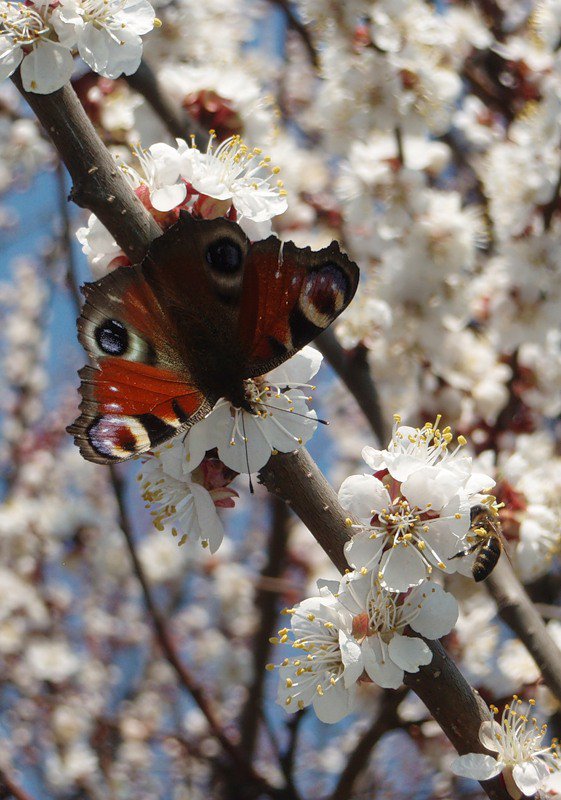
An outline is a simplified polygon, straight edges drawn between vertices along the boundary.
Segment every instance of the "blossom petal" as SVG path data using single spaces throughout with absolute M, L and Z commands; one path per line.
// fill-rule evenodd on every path
M 341 679 L 335 683 L 336 684 L 322 695 L 316 694 L 312 704 L 315 712 L 319 720 L 326 723 L 334 723 L 339 721 L 352 712 L 354 706 L 355 694 L 355 686 L 346 690 Z
M 18 46 L 14 47 L 7 37 L 0 37 L 0 82 L 10 77 L 22 61 L 23 55 L 23 50 Z
M 431 662 L 432 658 L 432 653 L 426 643 L 421 639 L 414 637 L 406 637 L 399 634 L 394 634 L 389 644 L 389 653 L 392 661 L 405 671 L 411 673 L 418 672 L 420 665 L 425 665 Z
M 81 57 L 91 68 L 94 71 L 100 74 L 104 71 L 107 65 L 109 56 L 108 47 L 108 38 L 105 30 L 96 28 L 93 24 L 90 23 L 85 25 L 83 32 L 78 41 L 78 50 Z
M 373 515 L 373 511 L 377 512 L 390 505 L 391 501 L 388 491 L 379 479 L 367 474 L 353 475 L 345 479 L 338 492 L 339 501 L 343 508 L 358 518 L 369 522 Z
M 151 4 L 146 0 L 133 0 L 127 3 L 126 7 L 122 10 L 121 15 L 125 18 L 127 27 L 136 34 L 145 34 L 151 31 L 154 27 L 155 11 Z
M 209 492 L 202 486 L 192 483 L 190 487 L 193 495 L 196 517 L 200 531 L 199 538 L 209 541 L 209 549 L 211 553 L 215 553 L 219 547 L 224 537 L 224 529 L 211 496 Z
M 545 764 L 537 759 L 532 759 L 534 760 L 516 764 L 513 769 L 513 778 L 520 791 L 526 796 L 535 795 L 541 784 L 550 773 Z
M 306 346 L 283 364 L 270 371 L 267 375 L 267 380 L 274 386 L 282 387 L 292 385 L 296 385 L 307 384 L 318 372 L 322 362 L 323 358 L 322 354 L 315 348 L 310 346 Z
M 364 667 L 362 657 L 362 649 L 352 636 L 348 636 L 342 629 L 339 633 L 339 643 L 341 651 L 341 657 L 345 668 L 343 675 L 344 684 L 347 689 L 354 684 L 360 677 L 364 671 Z
M 265 465 L 271 456 L 272 449 L 265 437 L 261 428 L 254 419 L 253 415 L 243 412 L 247 443 L 243 440 L 241 420 L 233 440 L 234 444 L 230 445 L 234 423 L 228 403 L 214 409 L 212 413 L 206 418 L 206 430 L 211 432 L 212 443 L 208 447 L 217 446 L 220 460 L 227 466 L 236 471 L 242 473 L 255 472 Z
M 479 739 L 485 748 L 494 752 L 499 752 L 500 748 L 498 742 L 504 733 L 501 727 L 495 719 L 485 721 L 481 724 L 479 732 Z
M 490 490 L 495 484 L 495 480 L 486 474 L 473 472 L 469 477 L 464 488 L 466 492 L 470 495 Z
M 380 570 L 383 576 L 382 584 L 392 591 L 403 592 L 412 586 L 420 584 L 426 577 L 426 566 L 413 545 L 400 545 L 387 551 L 383 554 Z
M 437 639 L 449 633 L 457 621 L 459 612 L 458 604 L 454 596 L 437 584 L 431 583 L 426 583 L 414 589 L 403 603 L 406 607 L 410 602 L 412 605 L 419 604 L 419 611 L 416 617 L 409 623 L 412 629 L 429 639 Z
M 360 569 L 363 567 L 370 569 L 375 569 L 381 556 L 384 545 L 384 538 L 380 537 L 373 539 L 368 531 L 363 531 L 356 534 L 350 541 L 346 543 L 344 548 L 345 556 L 349 565 L 355 569 Z
M 392 661 L 387 654 L 383 660 L 379 642 L 376 639 L 374 643 L 371 641 L 366 641 L 363 645 L 363 658 L 366 671 L 371 680 L 383 688 L 391 688 L 396 689 L 400 687 L 403 682 L 404 671 Z
M 375 471 L 377 471 L 385 466 L 385 451 L 379 450 L 370 446 L 365 446 L 362 451 L 362 459 Z
M 454 472 L 437 466 L 424 466 L 415 470 L 402 484 L 402 492 L 411 505 L 421 508 L 431 505 L 433 511 L 440 511 L 462 487 L 463 481 L 460 481 Z
M 186 196 L 186 187 L 184 183 L 169 185 L 158 188 L 154 190 L 150 193 L 150 202 L 155 209 L 163 212 L 171 210 L 182 203 Z
M 451 763 L 450 768 L 454 774 L 476 780 L 487 780 L 499 774 L 502 770 L 504 765 L 491 756 L 482 754 L 467 754 L 457 758 Z
M 33 50 L 23 60 L 21 66 L 21 78 L 25 90 L 40 94 L 49 94 L 59 89 L 70 79 L 74 66 L 74 62 L 71 52 L 65 47 L 57 43 L 42 39 Z

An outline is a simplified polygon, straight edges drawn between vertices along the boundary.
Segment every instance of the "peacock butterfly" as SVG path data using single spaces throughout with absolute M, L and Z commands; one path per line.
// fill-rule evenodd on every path
M 225 397 L 236 407 L 252 411 L 245 396 L 244 379 L 258 377 L 284 362 L 332 323 L 354 297 L 359 277 L 358 267 L 341 252 L 336 242 L 317 252 L 272 237 L 251 244 L 237 223 L 224 219 L 198 220 L 183 211 L 178 222 L 152 243 L 144 260 L 134 267 L 120 267 L 94 283 L 82 287 L 86 300 L 78 323 L 79 339 L 95 364 L 81 368 L 81 416 L 68 428 L 85 459 L 103 464 L 126 460 L 155 447 L 188 428 L 207 414 L 220 397 Z

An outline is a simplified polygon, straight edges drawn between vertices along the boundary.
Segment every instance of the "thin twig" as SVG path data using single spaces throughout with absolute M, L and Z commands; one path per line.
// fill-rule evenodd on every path
M 131 75 L 126 77 L 126 81 L 132 89 L 140 94 L 147 102 L 166 127 L 171 136 L 186 139 L 193 133 L 196 137 L 199 148 L 205 150 L 210 134 L 190 115 L 183 109 L 178 109 L 165 92 L 149 64 L 143 58 L 137 71 Z
M 394 130 L 394 134 L 396 142 L 397 152 L 398 159 L 401 166 L 404 167 L 406 166 L 405 161 L 405 157 L 403 139 L 403 135 L 402 130 L 400 126 L 396 126 Z
M 548 687 L 557 700 L 561 703 L 561 652 L 548 632 L 540 614 L 529 598 L 508 560 L 503 554 L 494 570 L 484 582 L 497 604 L 499 616 L 521 640 L 536 662 Z
M 265 585 L 256 592 L 254 604 L 259 620 L 252 648 L 253 656 L 253 681 L 248 690 L 248 697 L 244 708 L 240 716 L 241 747 L 250 761 L 254 752 L 259 724 L 260 716 L 257 710 L 261 708 L 265 678 L 267 674 L 265 669 L 270 649 L 270 640 L 277 618 L 277 593 L 267 589 L 267 578 L 278 579 L 284 569 L 289 531 L 289 515 L 286 503 L 272 496 L 272 527 L 268 550 L 268 558 L 261 575 Z
M 543 603 L 535 603 L 534 606 L 543 619 L 552 619 L 561 621 L 561 607 L 559 606 Z
M 372 724 L 359 739 L 355 748 L 350 755 L 344 768 L 340 774 L 335 788 L 332 795 L 331 800 L 349 800 L 353 795 L 353 789 L 357 779 L 367 766 L 370 754 L 383 735 L 399 726 L 399 719 L 397 710 L 408 691 L 406 687 L 396 690 L 383 690 L 381 701 L 377 716 Z
M 368 349 L 360 345 L 349 351 L 345 351 L 338 342 L 332 329 L 327 329 L 313 342 L 318 348 L 353 396 L 364 414 L 379 442 L 385 444 L 387 436 L 387 430 L 382 411 L 378 392 L 368 362 Z
M 280 794 L 281 790 L 271 786 L 252 767 L 239 747 L 225 734 L 201 688 L 183 663 L 177 651 L 171 634 L 156 604 L 142 564 L 137 553 L 124 499 L 123 482 L 115 467 L 112 465 L 108 468 L 118 507 L 119 524 L 124 534 L 135 574 L 141 586 L 146 606 L 152 620 L 158 642 L 168 662 L 175 672 L 181 684 L 189 693 L 205 717 L 212 732 L 241 774 L 258 786 L 264 792 L 274 797 Z
M 307 28 L 297 16 L 291 6 L 288 0 L 269 0 L 270 3 L 282 10 L 289 28 L 293 30 L 300 38 L 309 57 L 311 63 L 316 70 L 319 70 L 319 57 L 316 49 L 313 43 L 311 35 Z
M 1 800 L 9 800 L 9 798 L 13 798 L 16 800 L 34 800 L 34 798 L 24 790 L 10 778 L 4 770 L 0 770 L 0 796 Z

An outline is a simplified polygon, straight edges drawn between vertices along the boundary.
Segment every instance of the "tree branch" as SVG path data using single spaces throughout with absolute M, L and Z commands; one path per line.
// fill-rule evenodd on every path
M 330 800 L 349 800 L 352 796 L 355 783 L 357 779 L 367 766 L 370 754 L 383 735 L 397 727 L 399 723 L 397 708 L 404 698 L 408 690 L 404 687 L 397 690 L 383 690 L 379 711 L 377 717 L 372 724 L 364 733 L 359 740 L 355 748 L 350 755 L 344 768 L 340 775 Z
M 254 604 L 259 621 L 252 648 L 253 656 L 253 681 L 248 691 L 248 697 L 240 718 L 241 741 L 240 746 L 250 761 L 255 747 L 260 717 L 257 709 L 261 708 L 264 683 L 267 673 L 265 669 L 270 649 L 269 639 L 273 633 L 277 616 L 277 608 L 278 592 L 268 590 L 266 578 L 279 578 L 284 568 L 289 531 L 289 516 L 286 504 L 277 498 L 272 497 L 272 527 L 268 550 L 268 558 L 260 576 L 265 579 L 264 586 L 256 592 Z
M 3 769 L 0 769 L 0 796 L 1 800 L 7 800 L 10 798 L 14 798 L 14 800 L 34 800 L 32 797 L 12 780 Z
M 312 64 L 315 69 L 319 71 L 319 56 L 313 43 L 312 38 L 307 28 L 296 15 L 288 0 L 268 0 L 271 4 L 281 9 L 285 17 L 288 27 L 294 31 L 298 35 L 302 42 Z
M 36 115 L 61 156 L 72 178 L 73 186 L 70 197 L 77 205 L 91 210 L 110 231 L 119 245 L 134 263 L 140 261 L 151 241 L 162 233 L 161 228 L 136 197 L 122 172 L 118 169 L 115 161 L 98 137 L 72 87 L 68 84 L 52 94 L 44 95 L 27 92 L 23 89 L 18 70 L 11 78 Z
M 366 347 L 359 345 L 351 351 L 344 350 L 338 342 L 332 329 L 328 329 L 317 337 L 314 343 L 318 348 L 353 396 L 364 414 L 379 442 L 385 444 L 388 432 L 386 427 L 376 386 L 371 373 L 367 358 L 368 352 Z
M 488 589 L 497 604 L 499 616 L 516 634 L 531 654 L 539 668 L 548 687 L 561 704 L 561 652 L 549 634 L 540 614 L 529 598 L 508 560 L 503 556 L 485 582 Z
M 202 150 L 206 147 L 209 135 L 198 122 L 183 109 L 178 109 L 161 87 L 157 77 L 148 63 L 143 58 L 137 71 L 133 74 L 125 78 L 130 87 L 144 98 L 163 123 L 171 136 L 187 139 L 190 134 L 196 135 L 198 147 Z

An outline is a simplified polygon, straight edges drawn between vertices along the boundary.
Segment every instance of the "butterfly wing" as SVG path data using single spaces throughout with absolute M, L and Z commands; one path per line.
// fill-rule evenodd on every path
M 82 399 L 80 417 L 68 428 L 85 458 L 96 463 L 108 463 L 125 460 L 157 446 L 200 419 L 210 410 L 213 399 L 206 397 L 195 384 L 171 336 L 168 317 L 139 269 L 132 267 L 121 267 L 100 280 L 84 287 L 86 301 L 78 323 L 79 339 L 95 363 L 80 370 Z
M 246 259 L 238 327 L 238 337 L 246 360 L 245 377 L 253 377 L 263 374 L 284 362 L 326 329 L 349 304 L 358 287 L 359 273 L 357 265 L 341 252 L 336 241 L 318 251 L 298 247 L 291 242 L 282 243 L 274 237 L 252 244 Z

